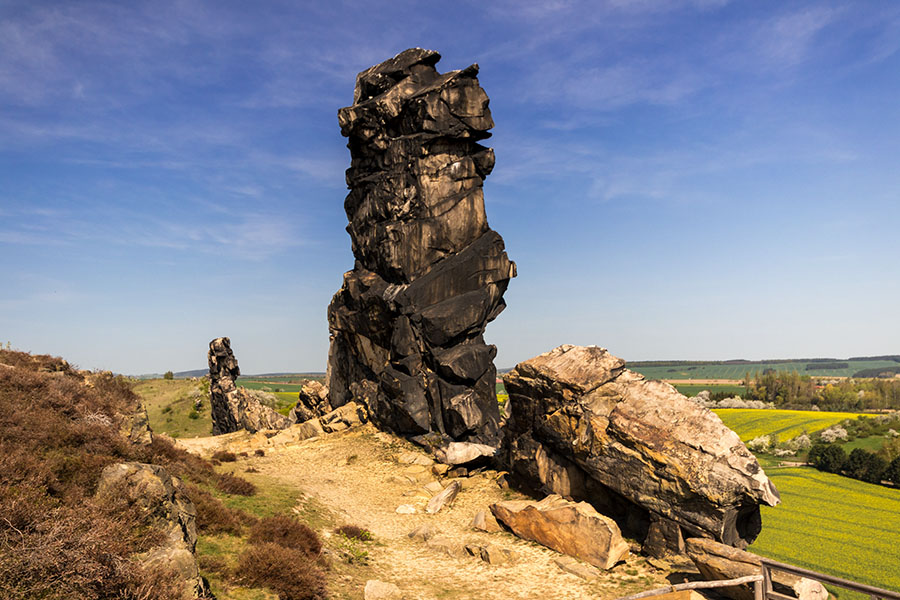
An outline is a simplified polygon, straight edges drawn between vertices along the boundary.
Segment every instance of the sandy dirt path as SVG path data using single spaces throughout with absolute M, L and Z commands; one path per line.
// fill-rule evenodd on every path
M 667 585 L 666 573 L 653 568 L 645 559 L 632 553 L 627 560 L 590 583 L 559 569 L 553 561 L 560 554 L 505 532 L 488 534 L 468 528 L 475 514 L 493 502 L 522 497 L 516 492 L 501 489 L 495 481 L 496 471 L 459 479 L 463 488 L 453 505 L 432 516 L 422 512 L 431 494 L 422 487 L 435 479 L 429 468 L 398 463 L 397 456 L 411 450 L 427 456 L 407 441 L 379 432 L 369 425 L 270 451 L 265 457 L 254 457 L 234 465 L 240 470 L 251 465 L 262 474 L 295 488 L 328 508 L 335 526 L 346 524 L 369 528 L 376 541 L 366 544 L 370 557 L 368 566 L 337 564 L 329 578 L 334 598 L 362 598 L 366 579 L 378 579 L 398 585 L 407 599 L 559 599 L 576 600 L 592 598 L 611 599 L 639 591 Z M 518 558 L 510 565 L 491 565 L 471 556 L 452 557 L 409 539 L 407 534 L 420 524 L 432 523 L 442 535 L 460 546 L 493 544 L 513 550 Z M 399 514 L 395 511 L 401 503 L 416 506 L 416 514 Z

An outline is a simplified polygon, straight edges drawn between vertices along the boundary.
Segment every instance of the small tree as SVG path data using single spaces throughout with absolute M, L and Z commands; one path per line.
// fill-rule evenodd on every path
M 166 380 L 173 380 L 174 378 L 174 373 L 170 370 L 163 375 L 163 379 Z
M 888 480 L 896 486 L 900 486 L 900 456 L 896 457 L 889 465 L 883 475 L 884 478 Z
M 835 445 L 828 445 L 818 453 L 816 460 L 813 464 L 820 470 L 833 473 L 840 473 L 847 461 L 847 457 L 846 453 L 842 447 Z

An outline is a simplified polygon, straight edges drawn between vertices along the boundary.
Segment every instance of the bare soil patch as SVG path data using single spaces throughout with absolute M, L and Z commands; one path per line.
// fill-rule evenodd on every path
M 468 528 L 476 512 L 487 509 L 492 502 L 525 497 L 511 490 L 503 490 L 496 482 L 498 473 L 490 470 L 459 480 L 463 488 L 452 505 L 433 515 L 423 513 L 431 494 L 423 486 L 438 479 L 428 467 L 398 463 L 397 456 L 412 451 L 423 453 L 412 444 L 367 426 L 308 440 L 295 445 L 268 449 L 265 457 L 252 456 L 222 466 L 252 480 L 256 476 L 294 487 L 303 497 L 295 511 L 302 516 L 316 511 L 327 547 L 336 548 L 338 535 L 331 532 L 340 525 L 355 525 L 371 531 L 375 540 L 364 545 L 369 555 L 367 564 L 347 564 L 336 552 L 331 560 L 332 570 L 328 576 L 330 593 L 336 598 L 361 599 L 367 579 L 378 579 L 398 585 L 406 599 L 476 598 L 481 599 L 609 599 L 668 584 L 666 572 L 655 569 L 644 558 L 632 553 L 626 560 L 590 583 L 559 569 L 553 561 L 562 555 L 536 544 L 519 539 L 506 532 L 488 534 Z M 452 557 L 409 539 L 407 534 L 421 524 L 430 523 L 455 544 L 497 545 L 514 551 L 518 559 L 510 565 L 490 565 L 473 556 Z M 416 514 L 398 514 L 395 509 L 404 503 L 415 506 Z M 244 473 L 251 466 L 259 471 L 258 475 Z M 448 485 L 451 479 L 442 479 L 441 484 Z

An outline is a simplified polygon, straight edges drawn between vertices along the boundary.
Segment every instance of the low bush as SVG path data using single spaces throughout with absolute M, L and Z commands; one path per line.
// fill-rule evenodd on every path
M 251 496 L 256 493 L 256 488 L 253 483 L 244 479 L 228 473 L 224 473 L 218 476 L 216 483 L 216 488 L 225 493 L 236 495 Z
M 244 515 L 239 511 L 230 508 L 209 493 L 198 486 L 189 484 L 187 487 L 188 495 L 195 507 L 196 513 L 196 524 L 199 532 L 209 534 L 227 533 L 238 536 L 242 534 L 243 530 L 242 524 Z
M 213 453 L 212 458 L 213 460 L 217 460 L 223 462 L 233 462 L 237 460 L 237 455 L 232 452 L 220 450 Z
M 279 514 L 260 519 L 256 524 L 251 527 L 249 541 L 254 544 L 274 543 L 300 552 L 309 559 L 314 560 L 321 552 L 321 542 L 315 531 L 291 516 L 283 514 Z
M 363 528 L 353 525 L 344 525 L 337 528 L 335 532 L 348 538 L 355 539 L 361 541 L 370 541 L 374 538 L 371 532 Z
M 324 575 L 303 552 L 274 543 L 261 543 L 250 547 L 240 555 L 235 572 L 235 579 L 242 584 L 254 587 L 267 587 L 278 593 L 280 600 L 321 600 L 327 598 L 327 593 Z

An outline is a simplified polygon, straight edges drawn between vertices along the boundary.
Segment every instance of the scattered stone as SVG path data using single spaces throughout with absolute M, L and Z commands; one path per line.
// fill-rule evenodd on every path
M 461 442 L 451 442 L 435 451 L 435 456 L 440 463 L 451 465 L 463 465 L 490 458 L 496 454 L 497 448 L 484 444 Z
M 394 584 L 377 580 L 368 580 L 365 585 L 364 592 L 364 600 L 389 600 L 401 597 L 401 592 L 398 586 Z
M 293 423 L 290 419 L 278 413 L 273 409 L 262 404 L 245 389 L 236 387 L 235 380 L 240 374 L 239 366 L 230 347 L 230 339 L 225 336 L 210 341 L 208 357 L 210 380 L 210 400 L 213 425 L 213 435 L 225 434 L 243 429 L 252 432 L 274 429 L 285 429 Z
M 108 465 L 101 473 L 95 497 L 102 501 L 124 499 L 143 508 L 153 521 L 165 533 L 161 544 L 139 555 L 139 559 L 147 565 L 158 565 L 176 570 L 185 581 L 185 597 L 207 597 L 208 585 L 199 573 L 195 552 L 197 538 L 196 511 L 181 480 L 169 474 L 167 470 L 157 465 L 130 462 Z
M 705 538 L 688 538 L 686 542 L 686 552 L 706 580 L 726 580 L 761 573 L 761 561 L 758 556 Z M 775 591 L 804 600 L 827 600 L 828 591 L 817 581 L 780 572 L 773 571 L 773 583 Z M 720 592 L 736 600 L 752 600 L 754 596 L 752 585 L 748 585 L 734 586 L 719 589 Z
M 661 559 L 657 558 L 650 556 L 652 557 L 647 557 L 647 563 L 657 570 L 667 572 L 671 570 L 672 566 L 668 561 Z
M 497 317 L 504 308 L 503 294 L 516 269 L 505 253 L 502 238 L 488 227 L 481 185 L 494 166 L 494 151 L 479 144 L 493 125 L 486 95 L 477 80 L 478 65 L 440 75 L 434 67 L 441 55 L 415 47 L 358 74 L 353 105 L 339 111 L 340 132 L 350 140 L 351 164 L 346 176 L 350 191 L 344 204 L 356 264 L 329 305 L 328 320 L 332 339 L 329 352 L 327 383 L 332 407 L 355 401 L 368 407 L 376 424 L 404 435 L 443 432 L 454 440 L 484 443 L 496 447 L 499 442 L 499 412 L 495 392 L 495 347 L 485 344 L 483 334 L 487 323 Z
M 512 410 L 503 449 L 503 462 L 533 487 L 578 499 L 586 499 L 616 518 L 649 528 L 650 522 L 665 519 L 695 536 L 711 537 L 728 545 L 747 546 L 761 531 L 760 504 L 777 505 L 781 499 L 755 458 L 735 434 L 715 414 L 682 396 L 670 385 L 657 381 L 649 381 L 625 368 L 625 362 L 601 348 L 564 345 L 522 363 L 503 377 Z M 660 530 L 658 540 L 675 553 L 680 535 Z
M 398 462 L 402 464 L 407 464 L 425 466 L 427 467 L 435 464 L 434 460 L 418 452 L 407 452 L 400 454 L 397 458 Z
M 441 477 L 446 475 L 450 469 L 449 465 L 444 464 L 440 463 L 435 463 L 432 467 L 432 471 L 435 476 Z
M 441 491 L 430 499 L 424 511 L 429 514 L 434 514 L 438 512 L 446 505 L 452 504 L 461 489 L 461 483 L 454 481 Z
M 443 536 L 436 536 L 426 541 L 427 547 L 437 552 L 453 557 L 464 557 L 466 554 L 464 547 L 450 539 Z
M 309 381 L 303 385 L 298 393 L 298 402 L 292 409 L 289 416 L 291 420 L 298 423 L 307 421 L 327 414 L 333 410 L 328 398 L 328 387 L 317 381 Z
M 490 511 L 482 510 L 475 515 L 470 525 L 471 528 L 483 531 L 490 533 L 500 532 L 502 529 L 491 512 Z
M 423 488 L 432 494 L 435 494 L 443 490 L 444 486 L 440 482 L 436 481 L 428 482 Z
M 492 565 L 503 565 L 514 561 L 516 557 L 514 552 L 508 549 L 493 544 L 489 544 L 480 548 L 480 558 L 485 562 Z
M 367 420 L 366 409 L 361 405 L 354 402 L 350 402 L 339 407 L 318 419 L 325 433 L 331 433 L 344 430 L 354 426 L 359 425 Z
M 419 526 L 407 534 L 411 540 L 424 542 L 429 540 L 435 536 L 439 531 L 430 523 L 419 525 Z
M 403 504 L 398 506 L 395 512 L 399 514 L 414 514 L 417 512 L 415 507 L 411 505 L 407 504 Z
M 554 559 L 554 563 L 562 570 L 566 572 L 577 576 L 587 581 L 592 581 L 598 578 L 602 572 L 599 569 L 591 565 L 583 563 L 569 556 L 565 556 Z
M 456 467 L 458 468 L 450 469 L 447 473 L 447 477 L 454 478 L 463 478 L 468 476 L 468 470 L 464 467 Z
M 586 561 L 600 568 L 608 570 L 628 554 L 629 546 L 622 537 L 619 528 L 613 520 L 600 514 L 586 502 L 575 503 L 564 499 L 557 495 L 550 495 L 539 502 L 529 501 L 510 501 L 494 504 L 490 507 L 495 517 L 519 537 L 539 543 L 557 551 Z

